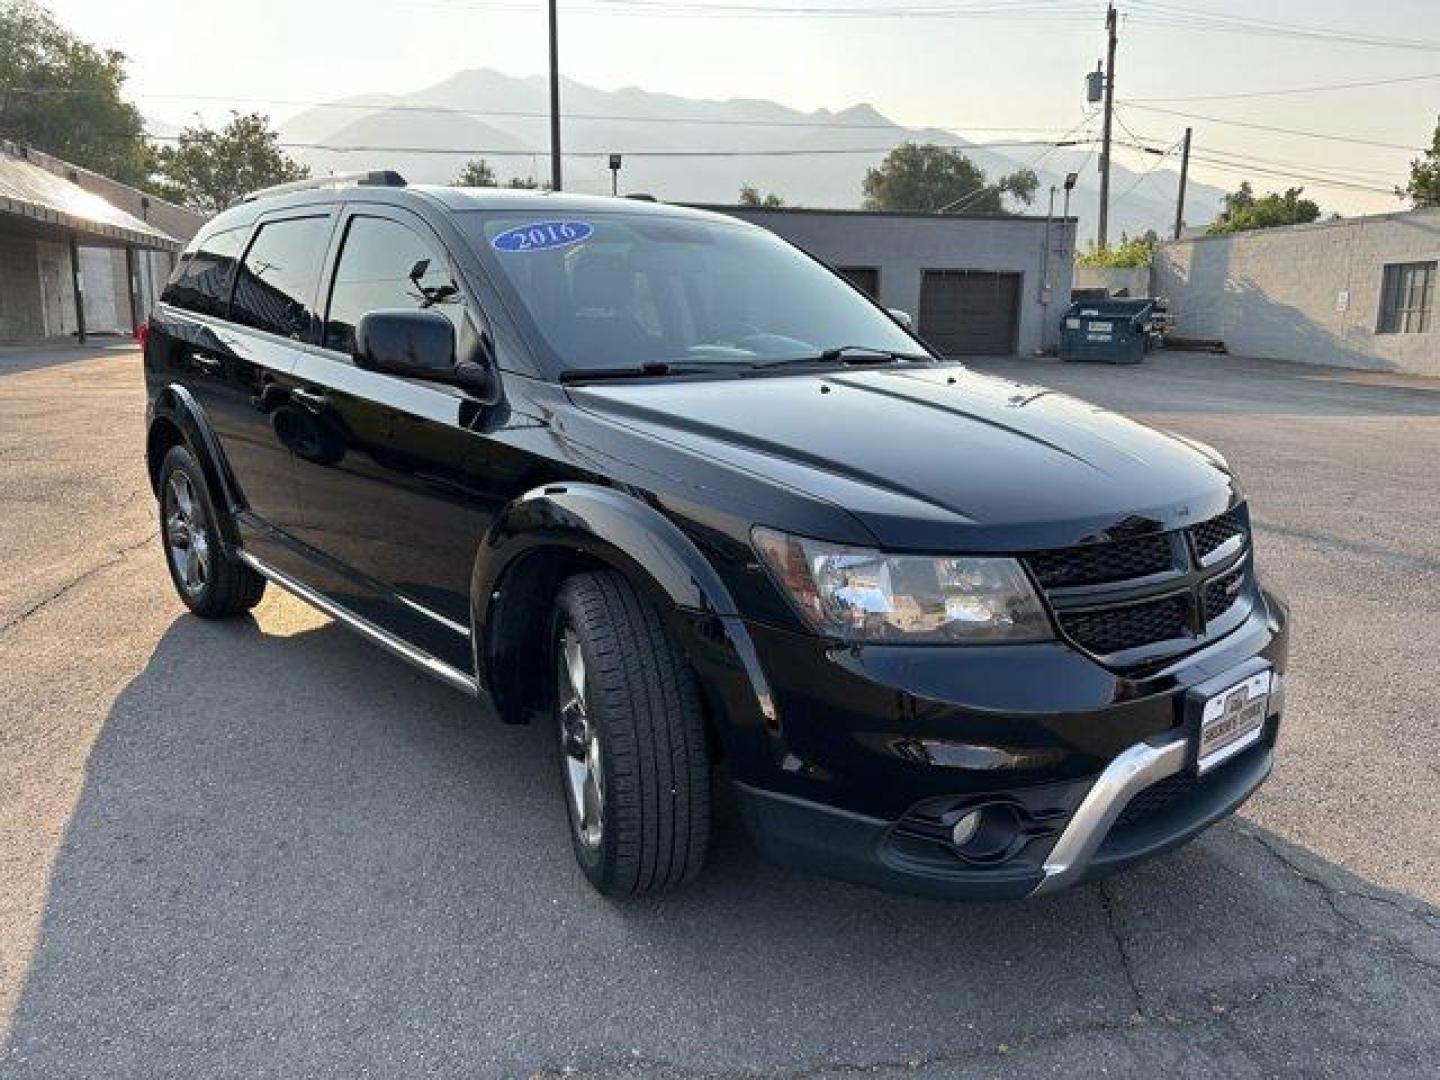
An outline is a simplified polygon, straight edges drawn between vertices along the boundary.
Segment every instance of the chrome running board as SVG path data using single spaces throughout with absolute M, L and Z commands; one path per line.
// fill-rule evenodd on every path
M 235 551 L 239 558 L 263 577 L 339 622 L 346 625 L 382 648 L 453 687 L 473 696 L 478 696 L 478 683 L 474 678 L 412 645 L 286 574 L 268 565 L 245 550 Z
M 1032 892 L 1032 896 L 1054 892 L 1071 884 L 1082 875 L 1120 813 L 1136 793 L 1165 778 L 1180 772 L 1184 766 L 1189 746 L 1188 738 L 1171 736 L 1135 744 L 1116 757 L 1099 776 L 1083 800 L 1044 863 L 1044 877 Z

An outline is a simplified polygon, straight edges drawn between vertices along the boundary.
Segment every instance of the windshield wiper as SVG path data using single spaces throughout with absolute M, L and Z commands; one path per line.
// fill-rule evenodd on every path
M 578 368 L 565 371 L 559 377 L 561 383 L 570 384 L 598 381 L 610 381 L 656 377 L 681 374 L 735 372 L 747 366 L 731 361 L 710 362 L 696 361 L 675 361 L 671 362 L 649 362 L 634 366 L 599 368 Z
M 752 366 L 759 368 L 765 368 L 822 363 L 843 363 L 847 365 L 887 364 L 901 362 L 929 361 L 933 359 L 929 354 L 907 353 L 860 345 L 846 345 L 826 349 L 815 355 L 783 358 L 761 362 Z

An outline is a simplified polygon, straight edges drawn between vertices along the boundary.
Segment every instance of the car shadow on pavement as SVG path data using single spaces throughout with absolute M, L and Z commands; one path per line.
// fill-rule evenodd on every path
M 51 876 L 43 921 L 0 1065 L 27 1076 L 516 1075 L 565 1070 L 657 1075 L 869 1068 L 907 1073 L 1046 1068 L 1082 1057 L 1124 1071 L 1286 1071 L 1298 1061 L 1417 1070 L 1440 1044 L 1434 1006 L 1440 998 L 1440 912 L 1403 895 L 1387 893 L 1247 823 L 1221 825 L 1189 847 L 1127 875 L 1037 902 L 971 905 L 934 902 L 830 882 L 760 862 L 731 814 L 722 814 L 710 866 L 683 894 L 623 905 L 596 896 L 573 865 L 548 730 L 501 726 L 477 706 L 330 624 L 281 637 L 249 618 L 216 624 L 179 617 L 114 704 L 89 758 L 84 785 Z

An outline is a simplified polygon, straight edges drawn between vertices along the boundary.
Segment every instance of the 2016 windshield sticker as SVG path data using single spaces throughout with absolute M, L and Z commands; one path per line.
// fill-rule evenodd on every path
M 588 239 L 593 233 L 593 225 L 583 221 L 548 221 L 528 224 L 511 228 L 495 236 L 491 242 L 494 249 L 501 252 L 527 252 L 549 250 L 568 246 Z

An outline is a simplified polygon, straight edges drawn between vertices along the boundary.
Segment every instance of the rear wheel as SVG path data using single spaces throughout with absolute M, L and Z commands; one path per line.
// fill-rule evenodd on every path
M 263 596 L 266 580 L 245 564 L 227 554 L 217 527 L 218 516 L 202 470 L 186 446 L 173 446 L 162 462 L 159 487 L 161 527 L 160 534 L 172 580 L 182 601 L 197 615 L 214 619 L 238 614 L 253 608 Z
M 694 878 L 704 862 L 709 835 L 709 760 L 696 680 L 680 650 L 667 634 L 659 612 L 620 574 L 608 571 L 576 575 L 562 585 L 554 611 L 551 636 L 556 689 L 554 700 L 562 783 L 577 861 L 596 889 L 610 896 L 635 896 L 666 892 Z

